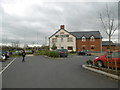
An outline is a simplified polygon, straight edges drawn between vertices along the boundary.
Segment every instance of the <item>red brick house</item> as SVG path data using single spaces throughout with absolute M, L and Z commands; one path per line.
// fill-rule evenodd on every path
M 94 51 L 101 51 L 102 47 L 102 42 L 101 44 L 102 39 L 101 35 L 99 31 L 86 31 L 68 32 L 69 31 L 65 30 L 65 26 L 63 25 L 61 25 L 59 30 L 53 34 L 53 35 L 49 37 L 49 47 L 51 51 L 52 49 L 53 44 L 55 44 L 57 48 L 57 49 L 64 48 L 69 50 L 67 51 L 79 51 L 84 49 Z
M 72 34 L 76 37 L 76 43 L 77 51 L 80 51 L 84 49 L 92 51 L 101 51 L 101 42 L 102 38 L 100 32 L 98 31 L 81 31 L 77 32 L 69 32 Z
M 102 41 L 102 51 L 108 51 L 109 49 L 109 41 Z M 111 50 L 116 50 L 117 48 L 117 47 L 112 41 L 110 42 L 111 46 Z

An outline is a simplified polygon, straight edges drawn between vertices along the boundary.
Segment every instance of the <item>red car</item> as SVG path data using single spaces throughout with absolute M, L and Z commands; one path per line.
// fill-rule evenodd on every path
M 99 67 L 108 67 L 109 64 L 109 67 L 114 67 L 114 69 L 116 65 L 118 69 L 119 67 L 120 69 L 120 50 L 118 51 L 117 51 L 110 53 L 107 55 L 100 56 L 95 58 L 94 60 L 94 64 Z M 116 61 L 115 62 L 115 60 L 116 60 Z

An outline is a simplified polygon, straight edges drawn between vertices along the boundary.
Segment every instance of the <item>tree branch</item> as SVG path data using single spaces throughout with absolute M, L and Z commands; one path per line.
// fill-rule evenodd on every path
M 106 33 L 108 34 L 106 35 L 109 35 L 107 31 L 107 29 L 102 18 L 102 15 L 100 13 L 100 19 L 102 23 Z
M 114 16 L 113 19 L 111 21 L 111 30 L 113 30 L 114 20 Z
M 112 29 L 113 33 L 112 31 L 111 36 L 113 35 L 116 30 L 117 30 L 118 26 L 117 25 L 113 31 Z

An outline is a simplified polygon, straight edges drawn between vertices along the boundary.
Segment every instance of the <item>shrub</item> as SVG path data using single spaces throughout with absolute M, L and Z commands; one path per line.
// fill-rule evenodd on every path
M 12 57 L 17 57 L 22 56 L 18 54 L 14 54 L 14 55 L 9 56 Z
M 59 57 L 58 53 L 54 51 L 51 51 L 47 53 L 47 56 L 52 57 Z
M 56 50 L 57 48 L 55 42 L 52 47 L 52 50 Z
M 93 61 L 89 59 L 89 60 L 86 61 L 86 64 L 91 65 L 93 65 Z
M 34 54 L 37 55 L 47 55 L 45 54 L 49 51 L 38 51 Z
M 45 50 L 46 51 L 39 51 L 36 53 L 34 54 L 37 55 L 46 55 L 50 57 L 58 57 L 59 56 L 57 52 L 53 51 L 49 51 Z
M 7 61 L 3 59 L 0 59 L 0 63 L 2 61 L 3 62 Z
M 76 53 L 76 51 L 72 51 L 69 53 L 74 54 Z

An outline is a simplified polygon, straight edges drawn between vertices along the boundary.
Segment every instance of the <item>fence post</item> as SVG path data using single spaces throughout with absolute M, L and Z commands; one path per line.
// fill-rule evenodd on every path
M 117 64 L 116 59 L 114 59 L 115 61 L 115 69 L 117 75 Z
M 107 65 L 108 69 L 107 67 L 108 70 L 107 70 L 109 73 L 109 61 L 107 56 Z M 107 53 L 107 55 L 108 55 L 108 54 Z

